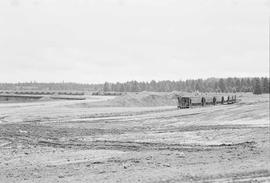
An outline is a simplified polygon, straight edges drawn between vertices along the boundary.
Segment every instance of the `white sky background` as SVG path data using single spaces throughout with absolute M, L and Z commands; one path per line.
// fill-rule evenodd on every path
M 0 0 L 0 82 L 36 81 L 47 82 L 58 82 L 65 81 L 89 83 L 111 82 L 133 80 L 148 81 L 153 79 L 158 80 L 175 80 L 193 78 L 248 76 L 269 76 L 269 64 L 268 55 L 270 0 Z

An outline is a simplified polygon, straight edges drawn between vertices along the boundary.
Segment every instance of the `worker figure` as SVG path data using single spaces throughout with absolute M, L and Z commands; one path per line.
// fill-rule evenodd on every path
M 205 106 L 206 99 L 203 97 L 202 96 L 201 102 L 202 106 Z
M 224 96 L 222 96 L 221 100 L 221 104 L 224 104 Z
M 216 101 L 217 101 L 216 97 L 213 97 L 213 104 L 216 105 Z
M 178 108 L 182 107 L 181 106 L 181 97 L 177 97 L 178 101 Z

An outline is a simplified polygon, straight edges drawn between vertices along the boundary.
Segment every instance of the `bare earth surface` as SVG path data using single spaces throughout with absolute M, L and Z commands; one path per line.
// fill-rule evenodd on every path
M 196 182 L 270 182 L 270 142 L 269 119 L 269 95 L 256 96 L 247 94 L 241 97 L 241 101 L 233 105 L 222 105 L 191 109 L 177 110 L 175 106 L 151 107 L 91 107 L 90 100 L 87 105 L 79 101 L 60 101 L 25 103 L 0 104 L 0 183 L 19 182 L 39 182 L 43 183 L 52 182 Z

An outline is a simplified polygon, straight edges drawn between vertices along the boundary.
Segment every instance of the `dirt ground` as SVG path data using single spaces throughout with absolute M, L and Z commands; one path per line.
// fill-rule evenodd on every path
M 81 101 L 68 101 L 42 102 L 15 104 L 0 104 L 0 183 L 19 182 L 39 183 L 56 182 L 157 182 L 163 183 L 168 182 L 270 182 L 270 152 L 269 109 L 269 95 L 256 96 L 249 94 L 239 95 L 241 100 L 237 104 L 212 106 L 198 108 L 178 110 L 176 106 L 144 107 L 88 107 L 92 105 L 81 105 Z

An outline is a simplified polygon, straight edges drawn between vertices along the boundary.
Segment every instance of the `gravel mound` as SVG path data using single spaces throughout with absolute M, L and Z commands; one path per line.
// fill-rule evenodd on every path
M 135 107 L 141 107 L 160 106 L 173 106 L 177 105 L 177 94 L 175 93 L 162 93 L 146 92 L 142 92 L 140 93 L 129 93 L 123 96 L 120 96 L 106 102 L 108 106 Z

